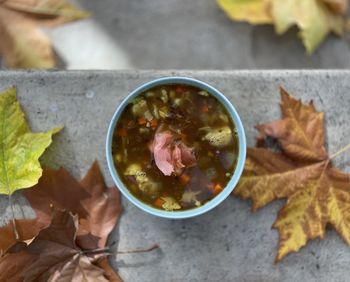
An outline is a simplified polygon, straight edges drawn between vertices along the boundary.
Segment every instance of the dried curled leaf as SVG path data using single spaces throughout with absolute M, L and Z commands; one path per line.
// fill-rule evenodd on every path
M 52 141 L 52 135 L 61 130 L 61 128 L 55 128 L 45 133 L 32 133 L 24 117 L 24 115 L 16 98 L 16 88 L 11 88 L 0 94 L 0 109 L 1 113 L 0 124 L 0 145 L 2 153 L 0 156 L 0 194 L 10 195 L 18 189 L 29 188 L 37 183 L 42 174 L 42 169 L 39 162 L 39 158 Z
M 38 220 L 48 226 L 52 213 L 52 205 L 60 209 L 68 210 L 79 215 L 79 227 L 76 236 L 76 243 L 78 247 L 84 250 L 88 250 L 106 247 L 108 236 L 119 220 L 122 210 L 120 193 L 115 187 L 109 188 L 105 184 L 104 179 L 97 162 L 94 163 L 80 183 L 79 183 L 64 169 L 55 170 L 45 169 L 43 175 L 38 184 L 31 189 L 24 190 L 24 194 L 37 214 Z M 101 258 L 93 263 L 108 272 L 108 277 L 119 277 L 104 259 Z
M 37 220 L 38 219 L 16 219 L 15 221 L 17 233 L 18 233 L 19 237 L 22 241 L 29 240 L 35 237 L 43 228 L 47 227 L 47 224 Z M 16 237 L 14 231 L 13 223 L 11 222 L 6 225 L 1 227 L 0 228 L 0 235 L 1 233 L 0 242 L 0 257 L 14 244 L 16 243 Z
M 108 188 L 105 183 L 102 173 L 97 162 L 94 163 L 80 183 L 80 184 L 89 195 L 89 197 L 81 201 L 84 208 L 88 212 L 87 216 L 82 218 L 79 222 L 79 227 L 77 239 L 77 243 L 81 248 L 86 249 L 102 248 L 106 246 L 107 240 L 110 233 L 117 223 L 120 217 L 122 211 L 121 200 L 119 190 L 114 187 Z M 91 241 L 91 237 L 89 234 L 98 239 L 97 241 Z
M 38 235 L 30 244 L 19 249 L 20 252 L 8 253 L 0 259 L 0 268 L 13 265 L 20 257 L 20 268 L 16 267 L 18 271 L 16 275 L 26 281 L 99 281 L 104 282 L 108 281 L 104 276 L 103 270 L 93 265 L 88 257 L 84 255 L 81 251 L 75 244 L 75 240 L 78 224 L 78 219 L 67 212 L 55 211 L 49 227 L 40 231 Z M 3 276 L 5 282 L 13 278 L 11 276 Z M 9 272 L 8 275 L 14 274 Z
M 0 2 L 0 53 L 4 58 L 7 66 L 13 68 L 53 68 L 56 64 L 56 58 L 49 39 L 39 28 L 41 26 L 54 26 L 62 24 L 66 22 L 82 19 L 90 15 L 86 12 L 78 9 L 64 0 L 5 0 Z
M 275 137 L 279 143 L 282 153 L 277 153 L 265 148 L 248 148 L 245 169 L 242 177 L 233 194 L 245 199 L 251 199 L 253 203 L 252 209 L 257 210 L 274 200 L 282 198 L 287 199 L 285 206 L 281 209 L 273 226 L 279 231 L 279 246 L 276 261 L 280 260 L 289 253 L 297 251 L 306 244 L 308 240 L 318 237 L 324 238 L 326 224 L 330 223 L 350 246 L 350 181 L 349 176 L 332 166 L 330 159 L 324 147 L 324 114 L 316 111 L 313 104 L 305 105 L 288 94 L 285 90 L 281 89 L 282 102 L 281 107 L 283 119 L 266 124 L 257 126 L 262 137 Z
M 32 206 L 36 213 L 37 219 L 20 219 L 16 220 L 16 228 L 21 241 L 26 241 L 36 237 L 42 229 L 47 228 L 50 224 L 53 213 L 52 206 L 59 209 L 68 210 L 79 216 L 79 222 L 78 229 L 75 235 L 75 242 L 76 246 L 83 250 L 91 250 L 105 247 L 109 234 L 115 226 L 121 214 L 121 200 L 119 191 L 115 187 L 111 188 L 107 187 L 97 162 L 94 163 L 86 175 L 80 183 L 75 180 L 64 168 L 57 170 L 44 169 L 43 174 L 39 181 L 39 183 L 32 188 L 23 191 L 25 196 Z M 0 258 L 16 241 L 12 222 L 0 228 Z M 89 258 L 94 259 L 93 264 L 101 268 L 106 272 L 105 277 L 112 281 L 121 281 L 120 276 L 110 267 L 107 258 L 98 256 L 90 255 Z M 17 267 L 13 261 L 14 266 L 6 260 L 0 266 L 0 270 L 8 264 L 9 270 L 3 274 L 16 272 Z M 80 259 L 76 258 L 74 263 L 83 263 L 82 267 L 86 264 Z M 9 281 L 1 278 L 3 277 L 0 272 L 0 281 Z

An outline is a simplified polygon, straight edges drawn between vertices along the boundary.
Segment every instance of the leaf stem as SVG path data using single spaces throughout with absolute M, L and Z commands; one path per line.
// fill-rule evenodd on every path
M 12 221 L 13 229 L 15 236 L 16 241 L 20 240 L 20 238 L 17 228 L 15 218 L 15 214 L 13 205 L 12 201 L 12 197 L 10 193 L 8 196 L 9 200 L 9 203 L 11 207 L 12 215 Z
M 346 151 L 350 149 L 350 144 L 348 144 L 348 145 L 342 148 L 335 153 L 331 155 L 329 159 L 332 159 L 336 157 Z
M 112 252 L 110 249 L 110 247 L 102 248 L 90 250 L 84 250 L 83 249 L 82 254 L 89 255 L 104 254 L 109 255 L 120 254 L 124 254 L 141 253 L 150 252 L 154 250 L 159 248 L 159 244 L 155 244 L 149 248 L 145 249 L 140 249 L 124 251 L 120 251 Z
M 125 251 L 117 251 L 116 254 L 124 254 L 141 253 L 150 252 L 154 250 L 159 248 L 159 245 L 157 244 L 155 244 L 149 248 L 145 249 L 140 249 Z

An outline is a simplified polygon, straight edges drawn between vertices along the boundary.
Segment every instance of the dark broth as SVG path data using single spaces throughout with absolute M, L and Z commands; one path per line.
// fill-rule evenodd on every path
M 238 152 L 238 141 L 234 124 L 224 106 L 214 97 L 207 92 L 195 87 L 175 84 L 177 85 L 164 85 L 153 88 L 140 95 L 125 108 L 118 121 L 113 139 L 112 149 L 115 166 L 120 177 L 132 194 L 141 201 L 158 209 L 173 210 L 185 210 L 200 206 L 211 200 L 225 188 L 235 169 Z M 156 165 L 151 147 L 156 133 L 165 129 L 175 133 L 187 146 L 192 148 L 196 159 L 196 165 L 184 168 L 176 175 L 165 176 Z

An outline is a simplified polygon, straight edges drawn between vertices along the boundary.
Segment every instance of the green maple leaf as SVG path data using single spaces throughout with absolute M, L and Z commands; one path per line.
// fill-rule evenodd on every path
M 13 87 L 0 94 L 0 194 L 10 195 L 17 190 L 31 187 L 37 183 L 42 174 L 42 169 L 39 162 L 39 158 L 52 141 L 52 135 L 60 131 L 62 127 L 55 128 L 45 133 L 32 133 L 25 119 L 24 114 L 16 98 L 16 88 Z

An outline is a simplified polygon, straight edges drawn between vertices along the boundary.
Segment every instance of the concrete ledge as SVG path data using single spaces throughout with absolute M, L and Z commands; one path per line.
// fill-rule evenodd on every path
M 43 130 L 62 123 L 65 127 L 43 158 L 44 163 L 53 167 L 64 166 L 78 177 L 82 176 L 94 160 L 98 159 L 110 184 L 111 179 L 106 168 L 104 153 L 105 138 L 108 124 L 117 105 L 128 93 L 142 83 L 157 77 L 172 75 L 180 75 L 194 77 L 209 83 L 223 92 L 236 107 L 245 126 L 249 145 L 253 145 L 256 134 L 254 124 L 279 118 L 279 86 L 285 87 L 289 92 L 306 101 L 313 99 L 318 110 L 326 111 L 326 123 L 328 147 L 331 153 L 350 142 L 350 71 L 134 71 L 91 71 L 7 72 L 0 72 L 0 91 L 12 85 L 18 86 L 18 97 L 34 130 Z M 250 213 L 249 203 L 229 197 L 224 203 L 208 214 L 190 220 L 176 221 L 156 218 L 146 214 L 124 201 L 125 212 L 120 223 L 119 231 L 115 231 L 111 237 L 111 241 L 119 241 L 119 249 L 133 249 L 159 243 L 162 249 L 148 254 L 121 255 L 112 259 L 125 281 L 348 281 L 350 274 L 350 249 L 334 231 L 328 231 L 325 240 L 314 240 L 298 253 L 290 255 L 277 265 L 273 265 L 278 237 L 276 230 L 270 230 L 282 201 L 274 203 L 254 214 Z M 0 196 L 0 223 L 4 223 L 11 215 L 6 196 Z M 18 216 L 33 216 L 32 212 L 18 192 L 15 197 L 19 203 L 17 208 Z M 339 166 L 347 169 L 349 153 L 336 160 Z

